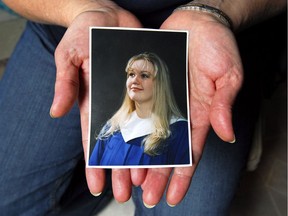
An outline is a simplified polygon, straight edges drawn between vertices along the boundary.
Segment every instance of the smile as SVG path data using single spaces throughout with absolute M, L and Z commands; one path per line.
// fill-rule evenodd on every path
M 134 87 L 129 88 L 133 91 L 139 91 L 144 90 L 142 88 Z

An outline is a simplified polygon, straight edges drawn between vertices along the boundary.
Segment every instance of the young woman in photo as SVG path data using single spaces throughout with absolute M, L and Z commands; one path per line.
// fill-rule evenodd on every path
M 190 155 L 188 133 L 188 124 L 187 120 L 183 118 L 176 104 L 170 82 L 169 73 L 166 63 L 153 53 L 143 53 L 133 56 L 128 62 L 126 68 L 127 77 L 126 84 L 126 94 L 123 103 L 117 112 L 110 118 L 97 136 L 97 140 L 89 161 L 89 165 L 167 165 L 190 164 Z

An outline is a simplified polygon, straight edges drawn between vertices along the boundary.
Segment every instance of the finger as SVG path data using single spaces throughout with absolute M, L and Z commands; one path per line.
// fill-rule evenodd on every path
M 129 200 L 131 196 L 132 186 L 130 175 L 130 170 L 128 169 L 113 169 L 112 172 L 112 186 L 114 198 L 119 202 L 121 203 L 125 202 Z
M 100 196 L 103 191 L 105 186 L 105 182 L 106 174 L 104 169 L 92 168 L 87 168 L 86 166 L 86 176 L 87 184 L 91 194 L 95 196 Z M 88 140 L 84 138 L 83 142 L 83 146 L 85 159 L 87 158 L 88 151 L 87 150 L 87 144 Z M 83 133 L 83 132 L 81 133 L 86 134 L 88 133 Z M 85 130 L 85 128 L 81 130 Z
M 92 168 L 86 168 L 86 178 L 88 186 L 89 189 L 91 194 L 95 196 L 99 196 L 103 191 L 105 186 L 105 171 L 104 169 Z
M 80 111 L 82 137 L 82 141 L 85 159 L 88 160 L 88 156 L 89 154 L 88 150 L 89 122 L 89 82 L 90 78 L 89 73 L 89 62 L 87 58 L 82 62 L 81 69 L 78 69 L 79 84 L 80 82 L 79 88 L 78 103 Z M 106 173 L 104 169 L 92 168 L 86 168 L 86 178 L 89 190 L 92 195 L 97 196 L 101 195 L 102 191 L 104 190 L 105 184 Z
M 105 185 L 106 173 L 104 169 L 92 168 L 90 168 L 86 167 L 86 176 L 87 184 L 91 194 L 95 196 L 99 196 L 103 192 Z M 87 149 L 88 145 L 87 146 L 88 140 L 88 122 L 84 124 L 83 122 L 86 122 L 88 119 L 88 115 L 82 115 L 81 118 L 82 131 L 83 141 L 82 140 L 83 147 L 85 160 L 89 158 L 87 157 L 89 153 Z
M 210 116 L 210 121 L 213 128 L 216 134 L 224 141 L 231 142 L 235 142 L 235 136 L 232 123 L 232 105 L 236 97 L 238 91 L 225 87 L 227 88 L 222 88 L 216 91 L 215 95 L 211 104 L 209 118 Z
M 166 186 L 168 182 L 169 178 L 172 168 L 151 168 L 153 169 L 148 169 L 148 170 L 145 181 L 142 185 L 143 193 L 143 201 L 145 206 L 149 208 L 151 208 L 155 206 L 160 200 L 164 193 Z
M 55 60 L 57 69 L 55 86 L 55 90 L 53 102 L 50 111 L 50 115 L 55 118 L 60 117 L 66 114 L 71 108 L 77 99 L 79 90 L 79 71 L 80 63 L 75 64 L 77 58 L 75 50 L 71 50 L 67 52 L 62 52 L 60 48 L 57 48 L 55 55 Z
M 191 167 L 180 167 L 174 168 L 174 171 L 169 184 L 167 191 L 166 200 L 167 198 L 167 204 L 171 206 L 171 207 L 175 206 L 181 202 L 185 196 L 190 186 L 191 180 L 193 176 L 199 162 L 201 158 L 204 147 L 206 137 L 209 130 L 209 126 L 205 125 L 207 126 L 197 127 L 193 128 L 192 132 L 192 158 L 193 162 Z
M 142 184 L 145 180 L 147 172 L 147 169 L 142 169 L 142 168 L 140 169 L 130 169 L 131 179 L 132 183 L 134 186 L 138 186 Z
M 182 201 L 182 200 L 185 196 L 190 185 L 191 180 L 195 170 L 196 165 L 195 164 L 191 167 L 179 167 L 175 168 L 169 184 L 166 197 L 168 205 L 172 207 L 175 206 Z
M 237 48 L 235 46 L 236 53 L 233 53 L 234 60 L 232 66 L 228 67 L 226 73 L 215 81 L 215 94 L 211 104 L 209 119 L 210 117 L 210 122 L 214 130 L 219 137 L 224 141 L 231 142 L 235 142 L 235 137 L 233 129 L 232 120 L 232 106 L 242 85 L 243 81 L 243 70 L 242 66 L 241 61 L 237 52 Z

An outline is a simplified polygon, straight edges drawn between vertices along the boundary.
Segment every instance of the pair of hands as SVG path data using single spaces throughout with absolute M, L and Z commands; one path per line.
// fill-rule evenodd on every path
M 162 25 L 160 29 L 189 30 L 189 83 L 192 144 L 193 167 L 164 168 L 138 169 L 112 169 L 112 186 L 115 199 L 119 202 L 126 202 L 131 196 L 132 185 L 141 185 L 143 192 L 143 201 L 148 207 L 152 207 L 159 202 L 166 188 L 170 174 L 173 172 L 167 191 L 167 203 L 172 206 L 177 205 L 184 197 L 189 187 L 191 180 L 202 154 L 207 133 L 211 125 L 219 137 L 223 140 L 229 142 L 236 141 L 233 130 L 231 110 L 233 102 L 241 86 L 243 77 L 242 66 L 234 36 L 230 30 L 210 15 L 192 11 L 175 11 Z M 57 70 L 54 100 L 51 109 L 51 116 L 60 117 L 66 114 L 77 100 L 80 108 L 83 143 L 85 158 L 87 153 L 89 117 L 89 26 L 111 26 L 142 28 L 141 24 L 133 14 L 118 7 L 103 8 L 99 10 L 84 12 L 78 15 L 68 28 L 57 48 L 55 54 L 55 59 Z M 105 182 L 105 171 L 101 169 L 86 168 L 87 183 L 92 194 L 97 195 L 103 190 Z

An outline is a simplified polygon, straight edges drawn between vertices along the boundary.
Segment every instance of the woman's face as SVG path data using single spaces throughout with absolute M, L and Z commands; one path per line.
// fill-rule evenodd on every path
M 127 92 L 130 98 L 130 99 L 139 104 L 147 103 L 152 105 L 153 101 L 152 99 L 153 95 L 153 87 L 155 75 L 153 64 L 148 61 L 142 60 L 136 60 L 130 67 L 127 73 L 127 77 L 128 77 L 126 82 Z

